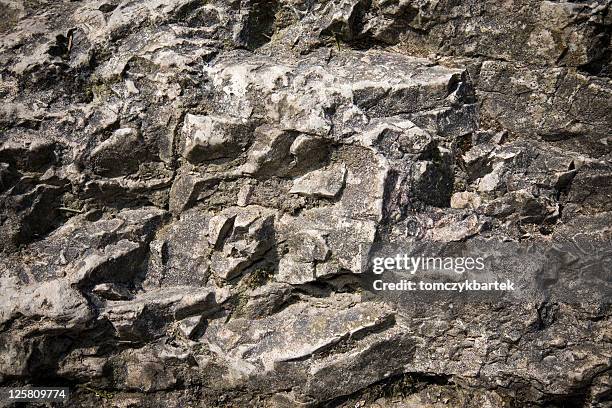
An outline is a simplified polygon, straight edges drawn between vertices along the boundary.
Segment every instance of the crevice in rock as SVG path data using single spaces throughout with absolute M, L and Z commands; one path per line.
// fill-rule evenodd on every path
M 380 398 L 404 398 L 428 387 L 432 385 L 446 385 L 453 384 L 452 376 L 437 374 L 409 372 L 392 376 L 372 384 L 350 395 L 337 398 L 332 400 L 317 404 L 317 408 L 332 408 L 353 406 L 355 405 L 349 405 L 355 401 L 364 401 L 373 403 Z

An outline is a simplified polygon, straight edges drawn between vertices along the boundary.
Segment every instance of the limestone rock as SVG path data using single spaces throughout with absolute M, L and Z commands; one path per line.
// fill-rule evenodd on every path
M 199 116 L 188 114 L 185 118 L 183 128 L 183 132 L 185 136 L 185 147 L 183 151 L 183 157 L 194 163 L 219 159 L 229 159 L 240 153 L 248 143 L 251 136 L 248 125 L 242 121 L 238 120 L 221 117 L 207 116 Z
M 119 284 L 102 283 L 95 286 L 91 291 L 105 299 L 110 300 L 129 300 L 133 298 L 133 296 L 126 287 Z
M 235 320 L 227 327 L 211 327 L 211 335 L 207 337 L 207 341 L 217 345 L 217 350 L 231 360 L 236 361 L 237 356 L 244 356 L 244 364 L 232 366 L 234 376 L 245 378 L 249 374 L 264 375 L 279 366 L 286 366 L 289 370 L 292 362 L 315 357 L 328 347 L 360 333 L 366 333 L 375 328 L 393 321 L 393 312 L 387 309 L 372 309 L 368 303 L 361 304 L 343 311 L 338 314 L 333 302 L 326 302 L 331 309 L 322 304 L 319 308 L 299 303 L 288 307 L 279 314 L 270 318 L 259 320 L 257 326 L 250 326 L 244 318 Z M 248 338 L 250 346 L 246 348 L 241 347 L 237 341 L 242 335 Z M 270 328 L 276 326 L 277 318 L 282 324 L 283 330 L 270 332 Z M 267 341 L 258 340 L 263 336 L 268 337 Z M 295 337 L 285 335 L 291 332 Z M 355 316 L 360 316 L 360 320 L 355 320 Z
M 303 195 L 311 197 L 332 198 L 336 197 L 344 186 L 346 175 L 346 166 L 343 164 L 326 169 L 313 171 L 295 180 L 291 189 L 290 193 Z
M 475 215 L 472 215 L 458 222 L 452 217 L 445 218 L 438 223 L 431 232 L 431 238 L 435 241 L 458 241 L 463 240 L 478 233 L 481 229 L 483 225 L 482 221 Z
M 611 168 L 610 1 L 468 0 L 123 0 L 37 1 L 0 0 L 0 387 L 49 383 L 70 386 L 72 406 L 173 407 L 197 406 L 344 407 L 395 406 L 536 407 L 563 406 L 604 407 L 610 396 L 610 306 Z M 391 256 L 406 252 L 418 257 L 483 255 L 488 267 L 477 278 L 510 279 L 518 289 L 510 293 L 376 291 L 370 273 L 370 261 L 378 252 Z M 444 270 L 440 278 L 452 283 L 477 276 Z M 438 277 L 430 271 L 417 279 Z
M 181 286 L 185 285 L 200 286 L 206 285 L 210 274 L 210 256 L 212 249 L 209 243 L 208 232 L 208 225 L 211 215 L 202 213 L 198 207 L 182 213 L 181 219 L 162 232 L 151 242 L 147 267 L 148 273 L 143 283 L 145 287 L 158 289 L 164 286 Z M 191 245 L 184 245 L 187 241 Z
M 294 133 L 268 127 L 260 127 L 255 130 L 255 140 L 248 152 L 247 164 L 243 170 L 247 173 L 260 176 L 266 176 L 277 175 L 282 176 L 288 174 L 291 170 L 293 166 L 290 150 L 296 136 Z
M 469 192 L 457 192 L 452 195 L 451 198 L 450 204 L 452 208 L 462 209 L 465 208 L 470 208 L 474 209 L 479 207 L 481 203 L 481 199 L 477 194 Z
M 211 245 L 216 248 L 222 247 L 225 240 L 228 234 L 232 231 L 234 223 L 236 219 L 236 214 L 231 215 L 219 214 L 219 215 L 212 217 L 209 222 L 208 238 Z
M 174 321 L 198 314 L 214 314 L 219 308 L 220 304 L 227 300 L 227 295 L 221 291 L 217 293 L 214 289 L 186 287 L 170 287 L 162 289 L 149 291 L 138 295 L 133 299 L 128 301 L 108 301 L 99 317 L 109 321 L 113 326 L 119 337 L 131 341 L 137 341 L 145 339 L 149 339 L 163 335 L 169 324 Z
M 211 270 L 220 277 L 224 279 L 232 279 L 241 273 L 244 269 L 260 260 L 264 255 L 274 244 L 274 214 L 268 210 L 255 207 L 251 207 L 240 210 L 236 213 L 230 209 L 229 214 L 233 214 L 233 224 L 224 224 L 225 230 L 216 232 L 213 239 L 221 249 L 213 253 L 211 259 Z M 212 234 L 216 229 L 213 225 Z
M 142 146 L 141 140 L 136 130 L 132 128 L 124 128 L 114 131 L 112 135 L 91 151 L 90 161 L 94 167 L 94 172 L 98 174 L 117 175 L 138 171 L 138 158 L 146 155 Z
M 314 281 L 316 280 L 315 271 L 319 264 L 325 262 L 330 257 L 331 253 L 326 241 L 326 237 L 317 231 L 310 230 L 300 231 L 288 240 L 289 253 L 282 258 L 279 263 L 277 281 L 292 284 L 301 284 Z
M 69 329 L 84 325 L 91 319 L 92 315 L 86 300 L 66 282 L 61 280 L 55 280 L 22 288 L 24 296 L 20 296 L 17 290 L 19 286 L 12 281 L 4 278 L 2 287 L 3 299 L 0 320 L 3 324 L 17 318 L 31 318 L 39 315 L 40 325 L 34 330 L 41 331 L 60 329 Z

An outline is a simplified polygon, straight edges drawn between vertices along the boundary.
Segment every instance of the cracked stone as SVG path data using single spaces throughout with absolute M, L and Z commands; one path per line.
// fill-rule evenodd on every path
M 327 169 L 316 170 L 305 175 L 295 180 L 291 189 L 290 193 L 312 197 L 333 198 L 337 196 L 344 187 L 347 173 L 346 167 L 343 163 Z

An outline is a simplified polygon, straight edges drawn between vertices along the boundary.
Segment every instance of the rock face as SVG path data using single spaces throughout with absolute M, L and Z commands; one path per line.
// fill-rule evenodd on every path
M 611 396 L 612 347 L 610 298 L 599 296 L 601 289 L 610 290 L 612 236 L 612 85 L 610 73 L 611 1 L 335 0 L 154 0 L 0 1 L 0 386 L 71 384 L 71 407 L 298 406 L 472 407 L 563 406 L 605 407 Z M 502 300 L 461 305 L 439 297 L 412 305 L 373 293 L 365 280 L 364 259 L 380 244 L 444 248 L 480 241 L 490 242 L 500 258 L 514 256 L 512 244 L 559 245 L 580 254 L 597 252 L 604 262 L 582 270 L 593 286 L 575 289 L 575 301 L 540 294 L 520 303 Z M 542 257 L 535 257 L 524 270 L 542 268 L 536 282 L 560 281 L 558 270 Z

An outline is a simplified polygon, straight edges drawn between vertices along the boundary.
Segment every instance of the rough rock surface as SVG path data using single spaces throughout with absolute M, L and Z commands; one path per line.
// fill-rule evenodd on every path
M 408 226 L 419 225 L 411 241 L 448 244 L 483 238 L 496 242 L 568 242 L 577 245 L 597 239 L 612 243 L 612 112 L 611 51 L 612 3 L 608 0 L 562 1 L 518 0 L 147 0 L 0 0 L 0 386 L 70 384 L 73 407 L 299 406 L 404 407 L 606 407 L 612 395 L 612 312 L 609 302 L 590 301 L 588 290 L 579 303 L 543 299 L 516 304 L 478 303 L 463 307 L 437 301 L 413 307 L 369 295 L 360 276 L 363 252 L 378 242 L 406 243 Z

